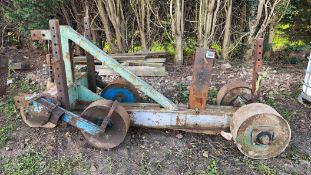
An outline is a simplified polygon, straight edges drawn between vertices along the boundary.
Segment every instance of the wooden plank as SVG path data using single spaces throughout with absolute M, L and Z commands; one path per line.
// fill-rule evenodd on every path
M 140 76 L 148 76 L 146 77 L 155 76 L 167 76 L 168 74 L 168 73 L 165 69 L 165 67 L 159 67 L 141 66 L 124 66 L 126 69 L 134 73 L 135 75 Z M 101 66 L 96 66 L 96 71 L 99 72 L 99 75 L 117 75 L 119 74 L 115 72 L 111 69 L 107 67 Z
M 133 59 L 127 60 L 118 60 L 121 62 L 129 61 L 137 63 L 162 63 L 166 62 L 166 58 L 147 58 L 144 60 L 137 60 L 135 59 L 131 60 Z M 86 57 L 84 56 L 75 56 L 74 59 L 74 63 L 77 64 L 86 64 Z M 94 58 L 94 62 L 96 65 L 100 65 L 102 64 L 99 60 L 95 59 Z
M 14 70 L 25 70 L 30 69 L 30 64 L 28 63 L 19 62 L 17 63 L 12 63 L 12 66 Z
M 146 59 L 146 55 L 111 55 L 112 57 L 118 61 L 131 60 L 144 60 Z
M 142 61 L 136 61 L 128 60 L 122 63 L 123 65 L 132 66 L 143 66 L 158 67 L 163 67 L 163 63 L 153 63 Z
M 138 52 L 134 54 L 139 55 L 146 55 L 147 57 L 148 58 L 159 57 L 163 58 L 161 57 L 165 57 L 167 56 L 167 52 L 165 51 L 146 51 L 148 52 L 144 51 L 140 51 L 142 52 Z

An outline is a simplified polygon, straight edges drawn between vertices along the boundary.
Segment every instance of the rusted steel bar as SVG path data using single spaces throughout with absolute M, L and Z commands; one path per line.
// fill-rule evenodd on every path
M 87 66 L 87 71 L 88 83 L 88 87 L 91 91 L 96 92 L 96 82 L 95 69 L 95 65 L 93 56 L 86 52 Z M 92 40 L 91 28 L 90 27 L 89 21 L 89 17 L 88 15 L 84 17 L 84 37 L 85 37 L 90 40 Z
M 256 44 L 254 62 L 253 72 L 252 81 L 252 91 L 254 95 L 255 96 L 259 97 L 260 95 L 260 85 L 259 74 L 262 69 L 263 59 L 263 43 L 264 39 L 263 38 L 260 38 L 256 39 Z
M 53 57 L 54 58 L 53 71 L 55 76 L 55 80 L 57 89 L 57 97 L 58 99 L 61 103 L 63 107 L 69 110 L 70 109 L 70 105 L 68 91 L 67 81 L 66 77 L 65 66 L 63 61 L 62 48 L 61 38 L 59 24 L 58 20 L 50 20 L 49 22 L 51 34 L 51 38 Z
M 189 107 L 192 109 L 200 109 L 204 110 L 206 107 L 206 102 L 208 94 L 208 88 L 210 81 L 213 60 L 215 56 L 215 52 L 212 50 L 207 49 L 203 48 L 197 48 L 194 63 L 192 79 L 190 90 L 189 101 Z

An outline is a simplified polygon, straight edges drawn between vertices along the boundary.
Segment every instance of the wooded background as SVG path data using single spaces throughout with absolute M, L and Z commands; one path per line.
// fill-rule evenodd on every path
M 284 48 L 284 44 L 295 46 L 305 46 L 310 44 L 310 10 L 310 2 L 306 0 L 184 0 L 94 0 L 87 1 L 75 0 L 0 0 L 1 6 L 0 18 L 1 46 L 16 45 L 20 47 L 29 45 L 29 30 L 34 29 L 48 29 L 48 20 L 54 18 L 60 19 L 61 24 L 69 25 L 81 33 L 83 32 L 83 18 L 88 10 L 91 20 L 91 24 L 94 41 L 107 52 L 112 53 L 134 52 L 141 50 L 165 50 L 174 55 L 176 64 L 183 64 L 183 56 L 192 55 L 196 47 L 204 47 L 216 49 L 219 58 L 226 60 L 230 58 L 250 60 L 256 37 L 265 37 L 265 56 L 270 57 L 273 42 L 282 42 L 278 49 Z

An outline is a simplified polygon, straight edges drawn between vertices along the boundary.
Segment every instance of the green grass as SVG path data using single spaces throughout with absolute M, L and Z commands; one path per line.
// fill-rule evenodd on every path
M 9 134 L 15 130 L 18 123 L 19 115 L 19 114 L 16 108 L 15 107 L 13 99 L 10 99 L 0 106 L 0 114 L 4 114 L 5 116 L 3 117 L 4 121 L 0 124 L 1 128 L 0 129 L 0 146 L 2 146 L 6 144 L 6 143 L 9 139 Z
M 213 159 L 212 159 L 209 164 L 208 167 L 208 175 L 215 175 L 219 174 L 218 161 L 219 160 Z
M 9 137 L 10 133 L 14 132 L 17 126 L 21 120 L 20 119 L 20 115 L 18 110 L 16 109 L 13 98 L 14 96 L 19 94 L 20 93 L 30 93 L 39 90 L 39 88 L 36 84 L 32 84 L 25 80 L 15 80 L 8 88 L 8 93 L 7 91 L 8 96 L 6 100 L 0 104 L 1 123 L 0 124 L 0 146 L 4 146 L 9 139 Z
M 257 165 L 256 163 L 255 169 L 259 172 L 265 175 L 276 175 L 277 173 L 278 172 L 274 169 L 270 167 L 266 164 L 261 162 L 260 161 Z
M 11 160 L 10 160 L 3 165 L 4 169 L 4 174 L 9 175 L 27 175 L 40 174 L 44 174 L 44 172 L 40 172 L 45 170 L 46 164 L 44 160 L 44 156 L 40 153 L 27 153 L 27 154 L 19 156 Z
M 188 86 L 189 85 L 182 83 L 178 84 L 177 85 L 177 93 L 178 91 L 177 97 L 177 101 L 180 103 L 184 103 L 184 104 L 188 103 L 189 97 L 189 92 L 187 88 Z
M 252 160 L 248 158 L 244 159 L 241 161 L 249 168 L 256 171 L 261 174 L 268 175 L 275 175 L 277 174 L 277 170 L 271 167 L 265 163 L 261 161 L 253 160 Z
M 178 94 L 177 95 L 177 101 L 180 103 L 187 104 L 189 100 L 189 94 L 188 85 L 183 83 L 179 83 L 181 84 L 177 84 L 177 86 L 176 86 Z M 216 98 L 218 93 L 218 89 L 214 88 L 209 88 L 208 91 L 207 103 L 210 104 L 216 104 Z
M 27 153 L 16 157 L 6 162 L 2 165 L 3 169 L 2 170 L 4 174 L 9 175 L 30 175 L 37 174 L 41 175 L 45 174 L 62 175 L 70 175 L 78 172 L 83 174 L 87 174 L 89 167 L 86 162 L 84 157 L 80 154 L 70 157 L 61 157 L 54 159 L 48 160 L 46 155 L 42 153 L 37 153 L 31 152 L 33 153 Z

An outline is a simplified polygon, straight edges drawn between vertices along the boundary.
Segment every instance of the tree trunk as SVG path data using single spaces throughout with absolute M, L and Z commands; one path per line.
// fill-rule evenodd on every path
M 222 53 L 221 53 L 224 60 L 227 60 L 228 58 L 230 42 L 231 30 L 231 23 L 232 7 L 232 0 L 227 0 L 226 3 L 227 8 L 226 19 L 224 30 L 224 35 L 222 47 Z
M 264 55 L 266 57 L 271 57 L 272 49 L 273 40 L 275 29 L 274 30 L 274 25 L 272 22 L 269 26 L 268 36 L 267 41 L 268 47 L 264 47 L 266 48 L 267 48 L 267 49 Z
M 99 14 L 101 20 L 101 24 L 102 23 L 104 27 L 104 31 L 105 33 L 106 39 L 113 53 L 115 53 L 119 52 L 118 48 L 116 46 L 113 42 L 112 35 L 112 33 L 110 29 L 110 25 L 108 19 L 106 11 L 104 7 L 103 1 L 101 0 L 97 0 L 97 6 Z
M 180 65 L 184 64 L 183 63 L 183 49 L 182 40 L 182 36 L 178 35 L 174 38 L 176 38 L 175 55 L 175 64 Z
M 175 64 L 180 65 L 184 64 L 183 63 L 183 48 L 182 41 L 184 29 L 184 0 L 171 0 L 170 3 L 170 7 L 171 25 L 172 33 L 175 38 Z

